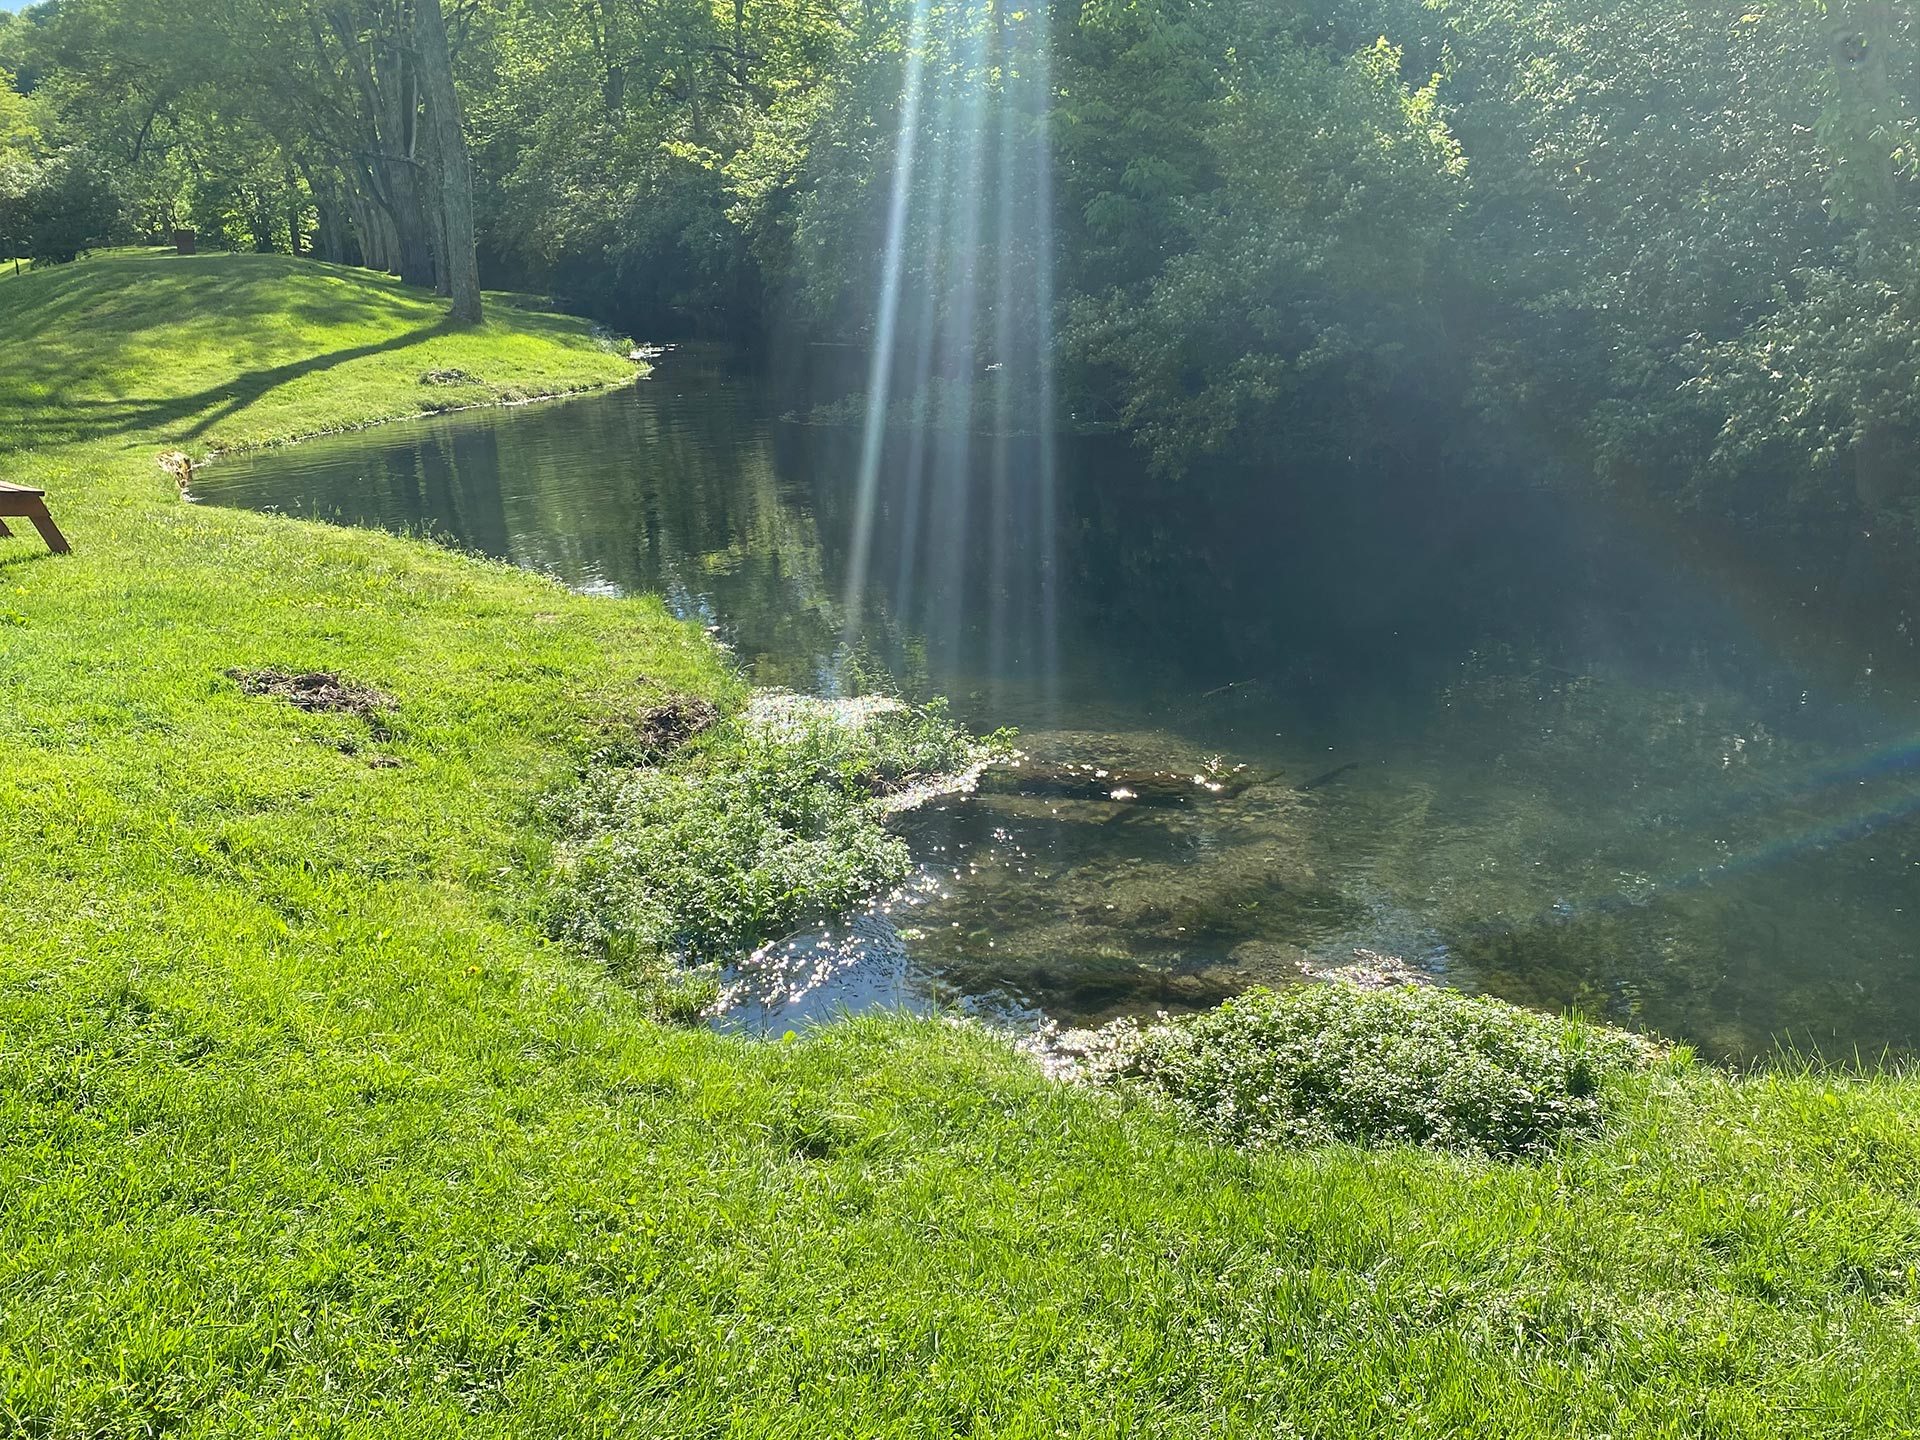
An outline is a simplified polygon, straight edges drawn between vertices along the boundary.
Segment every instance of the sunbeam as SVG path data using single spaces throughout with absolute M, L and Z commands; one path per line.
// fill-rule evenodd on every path
M 976 636 L 991 691 L 1011 682 L 1047 690 L 1058 658 L 1052 567 L 1056 464 L 1052 434 L 1052 196 L 1046 120 L 1050 98 L 1046 17 L 985 2 L 935 8 L 923 3 L 914 10 L 902 82 L 863 412 L 846 575 L 842 649 L 851 655 L 872 615 L 872 587 L 878 577 L 930 644 L 951 655 Z M 876 578 L 874 557 L 891 544 L 893 562 Z
M 864 601 L 898 316 L 903 264 L 906 251 L 906 227 L 920 127 L 920 107 L 930 9 L 929 0 L 916 0 L 903 80 L 900 123 L 887 223 L 887 237 L 873 347 L 869 365 L 868 406 L 862 438 L 846 605 L 846 644 L 851 647 Z

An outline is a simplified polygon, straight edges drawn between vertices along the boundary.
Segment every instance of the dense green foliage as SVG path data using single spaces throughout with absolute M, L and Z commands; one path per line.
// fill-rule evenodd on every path
M 1067 0 L 1019 11 L 993 0 L 891 0 L 843 10 L 790 0 L 499 0 L 455 12 L 451 42 L 471 146 L 481 255 L 500 281 L 559 292 L 625 326 L 872 342 L 883 325 L 890 208 L 902 204 L 896 400 L 1001 428 L 1053 420 L 1127 426 L 1169 470 L 1211 454 L 1472 455 L 1746 519 L 1920 525 L 1920 360 L 1911 341 L 1920 174 L 1920 29 L 1891 0 L 1285 0 Z M 388 232 L 424 132 L 394 95 L 411 92 L 408 6 L 398 0 L 251 0 L 210 10 L 169 0 L 58 0 L 0 26 L 0 61 L 34 105 L 43 145 L 84 145 L 107 164 L 141 234 L 191 219 L 217 243 L 363 256 L 412 274 L 433 236 Z M 1058 362 L 1057 390 L 1031 382 L 1040 352 Z
M 89 154 L 71 147 L 38 160 L 24 159 L 0 163 L 0 259 L 25 257 L 41 263 L 67 263 L 111 236 L 121 223 L 120 197 Z
M 1285 46 L 1236 48 L 1224 23 L 1214 37 L 1220 53 L 1232 55 L 1196 146 L 1204 180 L 1168 208 L 1176 233 L 1145 265 L 1123 263 L 1117 277 L 1097 266 L 1105 241 L 1131 246 L 1158 227 L 1140 224 L 1131 162 L 1097 180 L 1124 188 L 1090 194 L 1082 204 L 1091 238 L 1083 277 L 1066 338 L 1077 357 L 1103 374 L 1125 422 L 1166 462 L 1222 451 L 1285 422 L 1290 446 L 1345 448 L 1445 376 L 1455 362 L 1442 308 L 1454 273 L 1455 226 L 1465 195 L 1465 160 L 1438 107 L 1438 77 L 1413 90 L 1401 79 L 1404 55 L 1384 40 L 1342 59 Z
M 599 766 L 556 804 L 562 843 L 555 867 L 559 932 L 605 953 L 625 970 L 669 957 L 695 961 L 723 960 L 790 931 L 803 920 L 843 912 L 910 872 L 906 844 L 883 828 L 883 800 L 904 788 L 961 772 L 976 760 L 976 747 L 935 708 L 898 706 L 843 718 L 830 707 L 796 710 L 777 724 L 747 714 L 724 722 L 664 765 Z
M 0 64 L 22 66 L 55 119 L 54 132 L 85 143 L 100 164 L 111 165 L 126 196 L 128 224 L 146 239 L 165 239 L 179 225 L 204 230 L 211 244 L 303 253 L 311 213 L 314 250 L 325 260 L 364 262 L 453 296 L 453 314 L 464 324 L 479 320 L 469 158 L 441 0 L 238 0 L 214 8 L 175 0 L 59 0 L 0 30 Z
M 121 202 L 110 177 L 91 156 L 76 147 L 53 149 L 46 138 L 46 104 L 21 94 L 11 71 L 0 61 L 0 261 L 28 258 L 59 263 L 71 261 L 82 251 L 110 237 L 122 223 Z
M 1644 1063 L 1651 1051 L 1639 1038 L 1572 1020 L 1541 1016 L 1495 1000 L 1436 988 L 1405 986 L 1371 991 L 1337 982 L 1283 993 L 1256 988 L 1201 1016 L 1140 1027 L 1123 1023 L 1103 1034 L 1096 1071 L 1106 1081 L 1135 1081 L 1170 1098 L 1179 1111 L 1216 1138 L 1251 1147 L 1335 1142 L 1418 1145 L 1490 1156 L 1519 1157 L 1547 1154 L 1565 1137 L 1591 1136 L 1603 1123 L 1603 1083 Z
M 268 257 L 107 257 L 0 278 L 0 474 L 49 487 L 76 553 L 55 559 L 28 534 L 0 549 L 0 1298 L 0 1413 L 8 1429 L 44 1436 L 1036 1436 L 1679 1435 L 1778 1437 L 1902 1434 L 1920 1411 L 1919 1083 L 1913 1077 L 1663 1070 L 1620 1079 L 1605 1131 L 1533 1164 L 1493 1164 L 1406 1147 L 1236 1150 L 1168 1124 L 1161 1107 L 1054 1082 L 978 1028 L 871 1018 L 769 1045 L 650 1024 L 654 1002 L 541 934 L 539 798 L 619 749 L 622 722 L 669 692 L 727 698 L 719 653 L 651 601 L 596 598 L 411 540 L 178 501 L 156 452 L 271 442 L 420 409 L 423 372 L 464 370 L 473 400 L 612 382 L 630 370 L 571 321 L 494 304 L 486 328 L 446 331 L 434 300 L 365 273 Z M 326 668 L 392 697 L 379 725 L 242 693 L 227 670 Z

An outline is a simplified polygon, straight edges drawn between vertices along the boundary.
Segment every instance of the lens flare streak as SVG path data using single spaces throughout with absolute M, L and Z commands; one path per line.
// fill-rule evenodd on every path
M 876 623 L 886 624 L 887 598 L 912 608 L 915 595 L 946 597 L 936 613 L 893 615 L 945 651 L 979 637 L 987 677 L 1024 686 L 1042 701 L 1056 690 L 1055 493 L 1052 175 L 1048 145 L 1051 86 L 1046 14 L 977 0 L 938 6 L 917 0 L 908 26 L 860 434 L 842 621 L 841 653 L 852 658 Z M 961 600 L 967 576 L 984 577 L 984 593 Z

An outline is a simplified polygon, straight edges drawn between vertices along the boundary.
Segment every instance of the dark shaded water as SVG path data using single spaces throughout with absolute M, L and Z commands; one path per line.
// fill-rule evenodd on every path
M 1910 626 L 1857 553 L 1833 552 L 1786 574 L 1726 545 L 1506 483 L 1350 472 L 1153 481 L 1114 443 L 1066 446 L 1049 504 L 1034 443 L 899 436 L 882 468 L 859 614 L 844 613 L 857 505 L 854 437 L 783 423 L 761 383 L 699 359 L 672 357 L 636 390 L 561 405 L 448 417 L 218 463 L 196 482 L 201 499 L 436 534 L 593 591 L 661 591 L 676 611 L 712 625 L 761 684 L 830 688 L 847 655 L 916 692 L 948 694 L 969 723 L 1016 726 L 1039 761 L 1181 776 L 1164 805 L 1047 795 L 977 795 L 908 819 L 923 873 L 873 914 L 772 947 L 735 973 L 735 1020 L 778 1028 L 843 1005 L 945 1003 L 1074 1022 L 1200 1004 L 1372 949 L 1400 954 L 1460 984 L 1685 1035 L 1715 1055 L 1751 1054 L 1783 1038 L 1837 1052 L 1916 1047 L 1920 1023 L 1920 710 Z

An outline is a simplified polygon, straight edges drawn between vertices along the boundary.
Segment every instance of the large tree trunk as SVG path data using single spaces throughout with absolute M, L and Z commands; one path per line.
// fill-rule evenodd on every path
M 315 258 L 332 263 L 357 263 L 358 256 L 351 253 L 352 223 L 339 196 L 337 182 L 329 167 L 311 165 L 303 159 L 296 159 L 295 164 L 300 176 L 305 180 L 314 210 L 315 224 L 311 252 Z
M 395 240 L 395 251 L 390 257 L 390 267 L 407 283 L 431 289 L 434 279 L 434 261 L 427 213 L 421 192 L 424 180 L 412 155 L 400 157 L 381 157 L 380 164 L 386 200 L 385 208 Z
M 427 122 L 432 128 L 445 240 L 442 252 L 444 272 L 452 299 L 451 318 L 457 323 L 477 323 L 483 318 L 474 235 L 473 201 L 469 158 L 451 66 L 445 23 L 439 0 L 417 0 L 414 7 L 416 44 L 426 101 Z
M 283 182 L 286 199 L 286 221 L 289 230 L 290 254 L 297 259 L 303 254 L 304 220 L 304 205 L 300 198 L 297 179 L 291 162 L 283 165 Z
M 350 190 L 348 200 L 355 228 L 360 238 L 363 263 L 369 268 L 391 273 L 398 268 L 398 243 L 388 209 L 380 202 L 356 188 Z
M 313 17 L 312 30 L 317 50 L 326 57 L 329 31 L 343 59 L 358 102 L 358 114 L 334 138 L 344 164 L 351 164 L 348 199 L 367 266 L 399 274 L 408 283 L 431 287 L 434 277 L 434 261 L 427 216 L 421 205 L 416 126 L 419 100 L 411 34 L 377 24 L 366 34 L 355 15 L 344 5 Z
M 403 33 L 376 38 L 373 72 L 379 79 L 373 90 L 376 148 L 373 165 L 377 194 L 390 218 L 397 243 L 394 268 L 404 282 L 431 289 L 434 282 L 432 231 L 426 204 L 431 188 L 422 172 L 418 128 L 419 88 L 416 68 L 407 50 L 410 37 Z
M 312 187 L 315 196 L 316 212 L 319 218 L 318 251 L 320 258 L 341 264 L 368 265 L 362 233 L 355 224 L 352 202 L 344 199 L 336 186 L 328 185 L 324 190 Z
M 450 268 L 448 262 L 449 247 L 446 224 L 443 167 L 439 158 L 435 127 L 429 120 L 424 129 L 421 153 L 422 163 L 420 170 L 424 208 L 427 214 L 434 259 L 434 287 L 437 295 L 451 297 Z
M 450 256 L 451 250 L 447 233 L 444 194 L 435 194 L 428 207 L 432 221 L 435 262 L 435 292 L 442 297 L 449 297 L 453 294 Z
M 357 247 L 351 243 L 351 222 L 332 198 L 315 191 L 314 196 L 316 226 L 311 253 L 320 260 L 340 264 L 358 264 L 360 260 Z

